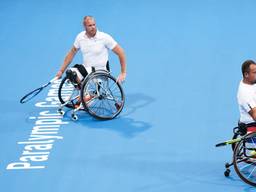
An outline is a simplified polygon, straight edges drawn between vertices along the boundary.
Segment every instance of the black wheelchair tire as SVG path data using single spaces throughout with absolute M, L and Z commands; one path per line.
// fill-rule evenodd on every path
M 66 75 L 62 80 L 59 86 L 58 93 L 58 97 L 61 104 L 64 104 L 65 102 L 62 96 L 62 90 L 63 86 L 67 79 Z M 72 109 L 74 109 L 74 106 L 73 105 L 68 103 L 69 104 L 67 104 L 64 106 Z

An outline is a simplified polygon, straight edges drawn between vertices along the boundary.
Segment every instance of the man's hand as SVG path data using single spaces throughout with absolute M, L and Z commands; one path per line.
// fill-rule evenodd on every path
M 62 71 L 58 71 L 58 74 L 57 72 L 56 76 L 59 80 L 62 76 L 63 72 Z
M 125 80 L 126 76 L 126 62 L 124 50 L 117 44 L 112 50 L 114 53 L 118 55 L 121 67 L 121 72 L 117 79 L 117 82 L 121 83 Z
M 124 82 L 126 77 L 126 73 L 122 73 L 118 76 L 117 81 L 119 83 L 120 83 Z

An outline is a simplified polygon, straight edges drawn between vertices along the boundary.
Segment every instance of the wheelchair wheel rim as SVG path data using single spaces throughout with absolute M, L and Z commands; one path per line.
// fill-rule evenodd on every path
M 88 101 L 84 99 L 83 102 L 84 106 L 90 114 L 99 119 L 112 119 L 116 117 L 122 110 L 124 105 L 124 96 L 123 91 L 120 85 L 121 84 L 116 83 L 116 80 L 111 76 L 107 74 L 103 73 L 104 74 L 97 74 L 88 79 L 85 83 L 82 89 L 81 96 L 83 99 L 87 95 L 93 96 L 91 97 L 93 98 Z

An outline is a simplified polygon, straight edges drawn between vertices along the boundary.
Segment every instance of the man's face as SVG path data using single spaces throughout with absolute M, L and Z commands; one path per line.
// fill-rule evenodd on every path
M 250 70 L 249 71 L 246 75 L 248 76 L 246 77 L 249 82 L 253 84 L 255 84 L 256 82 L 256 65 L 255 64 L 251 64 L 250 66 Z
M 84 25 L 86 32 L 89 37 L 94 37 L 97 31 L 95 20 L 92 18 L 88 18 L 84 21 Z

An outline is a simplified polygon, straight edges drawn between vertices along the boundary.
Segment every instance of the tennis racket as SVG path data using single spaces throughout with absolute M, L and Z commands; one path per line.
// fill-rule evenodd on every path
M 45 88 L 51 84 L 53 82 L 59 78 L 56 77 L 54 78 L 47 83 L 36 89 L 30 92 L 21 98 L 20 101 L 21 104 L 25 103 L 33 98 L 37 95 Z

